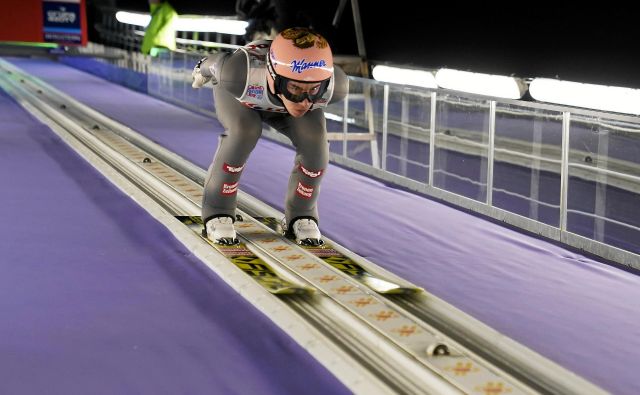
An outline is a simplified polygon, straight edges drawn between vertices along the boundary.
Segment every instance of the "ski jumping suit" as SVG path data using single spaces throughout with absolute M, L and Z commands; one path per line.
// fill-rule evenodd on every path
M 344 72 L 336 65 L 327 91 L 304 115 L 298 118 L 289 115 L 281 100 L 268 90 L 266 60 L 271 40 L 253 41 L 231 54 L 219 53 L 208 57 L 201 66 L 201 74 L 207 77 L 212 76 L 214 85 L 214 99 L 217 116 L 226 131 L 220 136 L 218 146 L 206 178 L 202 206 L 202 217 L 205 223 L 210 219 L 224 215 L 235 217 L 239 181 L 246 162 L 261 135 L 264 122 L 289 138 L 296 149 L 294 165 L 289 181 L 286 199 L 285 217 L 289 223 L 299 217 L 311 217 L 318 221 L 317 201 L 321 182 L 329 161 L 329 146 L 323 109 L 327 104 L 342 100 L 348 92 L 348 80 Z

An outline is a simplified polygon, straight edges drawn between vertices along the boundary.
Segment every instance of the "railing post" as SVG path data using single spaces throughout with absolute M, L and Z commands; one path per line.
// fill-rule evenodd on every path
M 599 171 L 599 169 L 607 169 L 609 158 L 609 133 L 605 130 L 603 134 L 598 129 L 598 146 L 597 157 L 595 161 L 596 170 L 595 183 L 595 193 L 594 212 L 595 216 L 594 227 L 594 240 L 601 242 L 605 242 L 606 210 L 607 206 L 606 202 L 607 198 L 607 185 L 608 172 Z
M 388 143 L 387 139 L 388 137 L 388 116 L 389 94 L 389 85 L 385 84 L 383 88 L 383 114 L 382 137 L 382 151 L 381 155 L 382 169 L 386 170 L 387 149 Z
M 431 93 L 431 103 L 430 122 L 430 126 L 429 163 L 429 178 L 428 182 L 429 186 L 433 187 L 434 170 L 435 158 L 435 144 L 436 122 L 437 93 L 435 91 Z
M 493 178 L 494 166 L 495 141 L 496 115 L 496 101 L 492 100 L 490 102 L 489 125 L 489 129 L 488 156 L 487 160 L 488 162 L 487 178 L 486 183 L 487 187 L 486 198 L 487 205 L 491 207 L 492 205 Z
M 562 133 L 562 145 L 561 168 L 561 185 L 560 208 L 560 228 L 561 232 L 565 232 L 567 229 L 567 208 L 569 176 L 569 171 L 568 164 L 569 160 L 570 142 L 569 143 L 570 118 L 571 114 L 567 111 L 563 112 Z
M 344 100 L 343 107 L 343 142 L 342 147 L 343 157 L 347 158 L 348 152 L 348 141 L 347 137 L 348 129 L 348 124 L 349 102 L 349 94 L 348 92 Z
M 410 122 L 410 118 L 409 114 L 410 108 L 410 100 L 406 97 L 408 96 L 403 93 L 401 103 L 400 141 L 400 153 L 399 174 L 406 176 L 408 171 L 409 149 L 409 131 L 407 126 Z
M 375 127 L 375 120 L 373 110 L 372 97 L 371 99 L 372 93 L 371 95 L 372 88 L 371 83 L 366 83 L 363 87 L 365 110 L 365 116 L 368 122 L 369 133 L 371 134 L 371 141 L 370 143 L 371 151 L 372 167 L 379 169 L 380 167 L 380 159 L 378 155 L 378 148 L 376 132 Z

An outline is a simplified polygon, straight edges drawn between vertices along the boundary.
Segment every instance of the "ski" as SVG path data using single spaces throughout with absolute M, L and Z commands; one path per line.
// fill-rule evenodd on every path
M 372 273 L 350 258 L 333 248 L 331 244 L 325 241 L 324 245 L 316 246 L 312 246 L 298 245 L 302 248 L 331 266 L 350 276 L 352 278 L 362 283 L 379 294 L 414 294 L 423 292 L 422 288 L 413 286 L 401 285 Z M 282 235 L 283 233 L 280 221 L 272 217 L 253 217 L 258 221 L 264 224 L 276 232 Z M 295 243 L 295 240 L 290 239 Z
M 238 267 L 272 294 L 282 295 L 299 294 L 310 294 L 314 292 L 313 288 L 296 285 L 284 279 L 276 273 L 272 267 L 248 248 L 244 242 L 234 245 L 222 245 L 215 243 L 210 240 L 203 234 L 204 226 L 201 217 L 197 216 L 177 216 L 176 218 L 209 244 L 221 253 L 231 262 Z

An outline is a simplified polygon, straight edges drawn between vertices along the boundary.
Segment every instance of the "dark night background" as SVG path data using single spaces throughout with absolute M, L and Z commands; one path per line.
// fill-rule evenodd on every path
M 500 4 L 485 2 L 468 3 L 454 2 L 391 1 L 386 3 L 360 0 L 359 5 L 367 58 L 372 62 L 427 68 L 449 67 L 464 70 L 522 77 L 545 77 L 582 82 L 640 88 L 640 62 L 635 54 L 640 36 L 636 15 L 625 6 L 619 7 L 612 3 L 589 7 L 586 2 L 567 5 L 537 2 Z M 358 55 L 358 50 L 350 3 L 348 0 L 337 29 L 331 25 L 340 0 L 305 1 L 272 0 L 278 13 L 278 22 L 281 26 L 306 25 L 312 26 L 328 38 L 335 53 L 342 55 Z M 235 15 L 236 0 L 195 1 L 191 0 L 169 0 L 177 12 L 183 14 Z M 87 0 L 90 22 L 97 5 L 111 3 L 122 9 L 148 12 L 147 0 Z

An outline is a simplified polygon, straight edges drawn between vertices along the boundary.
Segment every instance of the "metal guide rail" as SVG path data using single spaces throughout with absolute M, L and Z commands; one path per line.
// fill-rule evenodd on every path
M 409 290 L 413 284 L 379 276 L 374 272 L 373 277 L 382 281 L 383 286 L 378 289 L 375 282 L 367 282 L 325 262 L 318 253 L 297 245 L 257 219 L 240 210 L 243 220 L 236 223 L 238 234 L 250 252 L 274 269 L 275 274 L 300 287 L 314 291 L 315 296 L 297 297 L 282 296 L 282 300 L 314 322 L 324 322 L 326 333 L 350 332 L 338 341 L 342 346 L 351 347 L 363 355 L 368 354 L 368 364 L 372 359 L 371 354 L 382 354 L 372 371 L 381 376 L 400 370 L 397 376 L 382 378 L 397 393 L 437 393 L 447 388 L 446 393 L 513 394 L 549 393 L 575 393 L 570 390 L 558 392 L 558 388 L 528 378 L 516 379 L 521 370 L 510 371 L 506 364 L 500 365 L 498 357 L 484 358 L 445 334 L 442 325 L 439 330 L 400 305 L 409 306 L 420 302 L 409 293 L 393 296 L 401 302 L 397 303 L 384 295 L 390 284 Z M 120 170 L 175 216 L 198 216 L 203 187 L 190 176 L 185 175 L 114 131 L 109 126 L 97 121 L 79 107 L 41 82 L 28 79 L 5 66 L 0 83 L 32 91 L 24 96 L 36 107 L 38 99 L 55 103 L 62 116 L 82 124 L 85 132 L 122 156 L 125 169 Z M 423 383 L 419 376 L 428 371 L 446 382 L 446 387 Z M 580 381 L 581 389 L 600 390 Z M 145 172 L 154 181 L 146 181 L 139 171 Z M 344 339 L 350 336 L 358 340 L 349 342 Z M 394 367 L 400 360 L 403 368 Z M 370 349 L 364 352 L 362 343 Z M 356 262 L 366 268 L 367 264 Z
M 262 251 L 275 258 L 283 265 L 303 278 L 324 294 L 330 297 L 351 313 L 367 323 L 428 367 L 450 380 L 463 391 L 469 393 L 477 392 L 499 393 L 508 389 L 510 393 L 525 393 L 499 374 L 481 362 L 448 345 L 454 343 L 444 335 L 438 333 L 426 323 L 417 320 L 400 309 L 394 303 L 342 273 L 338 270 L 323 263 L 321 259 L 278 235 L 252 218 L 237 225 L 239 233 Z

